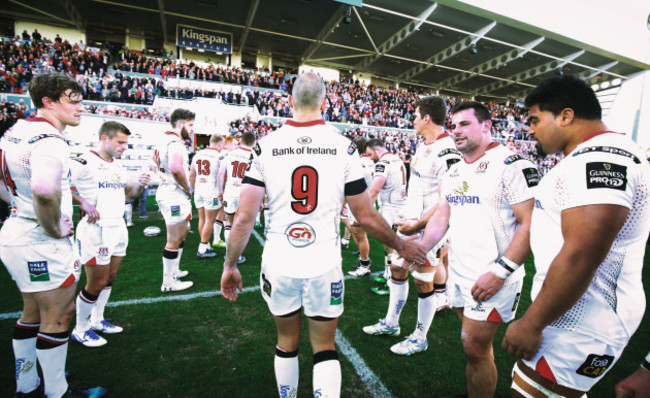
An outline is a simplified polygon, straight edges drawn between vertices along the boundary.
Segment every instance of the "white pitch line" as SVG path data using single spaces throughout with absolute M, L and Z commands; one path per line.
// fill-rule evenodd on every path
M 393 396 L 381 381 L 367 365 L 363 359 L 338 329 L 336 331 L 335 341 L 339 348 L 342 354 L 346 356 L 355 369 L 358 375 L 373 398 L 389 398 Z M 203 298 L 221 296 L 221 290 L 214 290 L 189 294 L 166 296 L 116 301 L 107 303 L 107 307 L 115 307 L 128 305 L 149 304 L 171 301 L 185 301 L 197 298 Z M 21 312 L 0 313 L 0 320 L 15 319 L 20 318 Z M 258 232 L 253 230 L 252 234 L 258 241 L 263 248 L 266 243 Z M 259 286 L 245 287 L 240 293 L 248 293 L 254 291 L 259 291 Z M 345 276 L 344 279 L 354 279 L 350 276 Z

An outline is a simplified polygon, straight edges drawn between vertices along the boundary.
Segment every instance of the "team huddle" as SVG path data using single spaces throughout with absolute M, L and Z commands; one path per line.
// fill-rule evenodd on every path
M 179 265 L 192 218 L 192 197 L 199 216 L 199 259 L 216 258 L 214 247 L 226 247 L 220 291 L 227 300 L 235 301 L 244 284 L 237 265 L 247 260 L 241 255 L 262 212 L 266 242 L 260 266 L 259 288 L 278 329 L 274 365 L 279 396 L 297 396 L 299 375 L 298 352 L 303 314 L 307 319 L 313 355 L 313 392 L 318 397 L 340 397 L 341 370 L 335 343 L 336 327 L 344 311 L 345 291 L 341 252 L 341 222 L 348 229 L 359 250 L 359 263 L 348 275 L 358 278 L 371 275 L 368 233 L 384 245 L 384 269 L 373 292 L 389 295 L 387 313 L 375 324 L 362 327 L 368 336 L 401 335 L 400 316 L 409 295 L 409 274 L 417 289 L 417 321 L 412 333 L 389 349 L 395 354 L 409 356 L 426 350 L 436 311 L 452 307 L 462 324 L 461 339 L 466 360 L 466 396 L 491 397 L 496 391 L 497 373 L 492 346 L 501 324 L 510 322 L 501 346 L 519 359 L 512 370 L 512 395 L 519 397 L 554 396 L 581 397 L 593 387 L 615 363 L 643 318 L 645 307 L 641 273 L 650 223 L 650 167 L 641 148 L 623 135 L 606 129 L 595 93 L 581 80 L 567 76 L 546 80 L 526 97 L 530 128 L 540 153 L 563 152 L 566 158 L 542 178 L 534 163 L 491 139 L 492 119 L 487 107 L 478 101 L 461 102 L 450 110 L 440 97 L 424 97 L 415 102 L 415 130 L 424 138 L 412 160 L 409 180 L 404 163 L 378 139 L 350 141 L 322 120 L 321 112 L 326 107 L 325 84 L 317 74 L 304 73 L 296 80 L 289 101 L 294 116 L 279 129 L 256 142 L 255 134 L 245 132 L 240 139 L 212 135 L 208 146 L 190 160 L 184 142 L 193 135 L 195 114 L 180 108 L 171 113 L 171 128 L 158 142 L 149 168 L 132 177 L 114 161 L 125 151 L 131 133 L 125 125 L 108 121 L 101 126 L 96 149 L 72 159 L 63 130 L 80 123 L 81 87 L 71 79 L 58 75 L 38 75 L 28 88 L 38 111 L 37 117 L 17 123 L 0 141 L 0 198 L 15 208 L 0 232 L 0 257 L 22 294 L 24 309 L 12 335 L 16 366 L 16 397 L 105 396 L 105 388 L 70 389 L 64 374 L 70 318 L 77 312 L 71 338 L 90 348 L 108 343 L 103 336 L 124 331 L 103 315 L 129 240 L 123 214 L 125 201 L 140 196 L 156 172 L 160 180 L 155 199 L 165 222 L 167 239 L 162 255 L 162 292 L 182 291 L 193 285 Z M 533 253 L 535 261 L 531 306 L 514 321 L 525 277 L 524 263 Z M 78 203 L 82 216 L 73 239 L 72 202 Z M 75 293 L 82 267 L 88 279 L 79 294 Z M 444 131 L 448 116 L 452 126 Z

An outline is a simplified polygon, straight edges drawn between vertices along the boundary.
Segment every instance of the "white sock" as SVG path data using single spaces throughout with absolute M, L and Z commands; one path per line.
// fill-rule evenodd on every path
M 428 332 L 434 318 L 436 311 L 434 307 L 434 295 L 432 291 L 429 296 L 425 297 L 418 297 L 418 311 L 416 328 L 413 334 L 413 336 L 417 338 L 419 342 L 426 340 Z
M 198 249 L 198 252 L 202 254 L 204 254 L 207 250 L 209 248 L 209 244 L 207 243 L 200 242 Z
M 323 351 L 314 355 L 313 382 L 314 397 L 320 397 L 324 398 L 339 397 L 341 389 L 341 371 L 340 364 L 336 351 Z M 326 358 L 322 358 L 324 355 Z
M 402 310 L 407 300 L 409 289 L 408 279 L 404 281 L 398 281 L 391 279 L 387 282 L 390 290 L 389 297 L 389 305 L 386 317 L 386 321 L 387 325 L 393 327 L 399 325 L 399 318 Z
M 104 318 L 104 311 L 112 290 L 112 285 L 107 285 L 100 293 L 94 306 L 92 311 L 91 318 L 91 323 L 93 324 L 100 323 Z
M 132 204 L 129 202 L 125 204 L 125 214 L 126 222 L 128 223 L 132 223 Z
M 175 268 L 174 275 L 178 274 L 180 271 L 180 261 L 182 256 L 184 245 L 184 240 L 180 245 L 179 249 L 178 250 L 178 256 L 175 262 Z
M 68 340 L 68 331 L 59 333 L 39 333 L 37 338 L 36 349 L 37 357 L 42 369 L 46 397 L 60 397 L 67 391 L 68 385 L 65 376 L 65 364 L 67 356 Z
M 265 229 L 267 226 L 267 220 L 268 212 L 268 208 L 263 208 L 262 212 L 263 218 L 263 223 Z
M 98 297 L 91 294 L 84 289 L 81 290 L 77 296 L 76 301 L 76 324 L 75 328 L 79 331 L 83 332 L 87 331 L 90 327 L 91 315 L 94 307 L 96 303 Z
M 297 397 L 298 384 L 299 378 L 299 363 L 297 355 L 299 351 L 291 352 L 287 352 L 276 346 L 276 353 L 274 361 L 274 365 L 277 387 L 280 396 L 293 397 Z
M 40 380 L 37 369 L 36 338 L 40 324 L 28 324 L 18 321 L 15 327 L 12 343 L 15 358 L 16 380 L 16 392 L 24 393 L 28 393 L 35 390 L 40 384 Z
M 165 248 L 165 251 L 163 255 L 163 285 L 169 285 L 173 282 L 173 278 L 176 271 L 176 265 L 178 258 L 178 249 L 169 249 Z
M 213 243 L 216 244 L 221 240 L 221 234 L 223 227 L 223 222 L 219 221 L 215 221 L 213 227 Z
M 224 236 L 226 244 L 228 243 L 229 238 L 231 230 L 231 226 L 227 225 L 226 225 L 224 229 Z

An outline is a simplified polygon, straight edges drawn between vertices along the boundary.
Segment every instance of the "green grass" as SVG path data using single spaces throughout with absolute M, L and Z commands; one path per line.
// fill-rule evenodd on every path
M 276 339 L 275 328 L 264 301 L 258 292 L 242 293 L 236 303 L 231 303 L 219 296 L 177 301 L 107 307 L 106 316 L 126 329 L 122 334 L 106 336 L 109 343 L 101 348 L 89 349 L 70 341 L 67 363 L 71 384 L 101 385 L 107 387 L 111 397 L 277 397 L 273 368 L 273 359 Z M 450 396 L 464 391 L 464 356 L 460 342 L 460 323 L 452 311 L 437 314 L 429 334 L 429 349 L 425 353 L 406 358 L 393 355 L 388 348 L 403 337 L 369 337 L 360 329 L 385 316 L 388 296 L 375 296 L 370 290 L 372 283 L 369 278 L 346 281 L 345 312 L 340 321 L 339 330 L 368 366 L 395 397 Z M 162 273 L 161 256 L 165 237 L 144 237 L 141 230 L 150 225 L 164 226 L 158 214 L 149 210 L 150 219 L 144 221 L 134 217 L 135 226 L 130 229 L 130 246 L 112 293 L 111 302 L 170 296 L 160 292 Z M 197 260 L 195 254 L 199 239 L 197 232 L 189 234 L 180 267 L 191 272 L 186 279 L 195 282 L 191 289 L 173 295 L 219 290 L 224 249 L 219 249 L 217 259 Z M 588 396 L 592 397 L 612 397 L 614 385 L 636 369 L 649 348 L 650 322 L 647 314 L 620 360 Z M 10 342 L 15 320 L 0 320 L 0 396 L 11 396 L 14 390 L 13 355 Z M 497 397 L 509 397 L 510 373 L 514 360 L 499 347 L 505 331 L 504 325 L 495 340 L 495 357 L 499 373 Z M 248 260 L 240 267 L 246 286 L 258 286 L 261 245 L 253 236 L 244 253 Z M 371 396 L 349 360 L 342 355 L 343 397 Z M 20 311 L 21 303 L 19 293 L 6 271 L 0 271 L 0 313 Z M 312 354 L 304 327 L 300 351 L 300 397 L 311 396 Z M 411 334 L 416 322 L 417 292 L 411 281 L 409 299 L 401 317 L 402 335 Z M 533 266 L 530 260 L 526 265 L 527 276 L 518 316 L 530 305 L 529 293 Z M 383 270 L 383 251 L 377 242 L 371 241 L 372 271 Z M 356 262 L 347 249 L 344 253 L 344 271 L 350 270 Z M 648 284 L 648 257 L 645 261 L 644 283 Z M 196 218 L 192 223 L 195 232 Z

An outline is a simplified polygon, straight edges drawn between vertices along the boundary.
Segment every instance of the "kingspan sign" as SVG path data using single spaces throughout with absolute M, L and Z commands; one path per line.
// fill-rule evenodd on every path
M 177 24 L 176 37 L 176 44 L 177 46 L 230 54 L 232 53 L 232 33 L 204 29 L 186 25 Z

